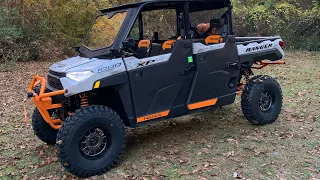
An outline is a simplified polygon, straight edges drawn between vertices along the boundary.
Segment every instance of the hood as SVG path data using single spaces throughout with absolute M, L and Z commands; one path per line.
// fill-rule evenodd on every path
M 95 69 L 95 68 L 107 63 L 111 63 L 109 59 L 104 59 L 90 58 L 86 58 L 78 56 L 76 57 L 70 58 L 56 63 L 51 66 L 50 69 L 51 70 L 57 72 L 66 72 L 83 71 Z

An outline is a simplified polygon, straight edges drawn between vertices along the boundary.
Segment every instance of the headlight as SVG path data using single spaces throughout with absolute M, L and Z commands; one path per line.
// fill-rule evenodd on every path
M 84 80 L 88 78 L 92 75 L 94 74 L 90 71 L 84 71 L 82 72 L 71 72 L 66 74 L 66 78 L 67 77 L 71 79 L 76 81 L 80 81 Z

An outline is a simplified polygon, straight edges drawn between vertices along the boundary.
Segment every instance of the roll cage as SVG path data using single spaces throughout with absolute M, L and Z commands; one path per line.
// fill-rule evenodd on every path
M 166 9 L 176 9 L 177 28 L 177 32 L 181 37 L 183 39 L 191 39 L 192 37 L 191 24 L 189 18 L 189 13 L 194 12 L 201 11 L 224 8 L 228 7 L 228 10 L 226 14 L 226 18 L 228 23 L 228 30 L 227 35 L 233 35 L 232 22 L 232 6 L 230 0 L 148 0 L 142 2 L 134 3 L 130 3 L 125 5 L 117 6 L 106 9 L 99 10 L 98 15 L 96 16 L 96 20 L 99 16 L 109 14 L 109 13 L 114 14 L 120 12 L 126 11 L 127 15 L 112 45 L 109 47 L 93 50 L 91 50 L 82 44 L 78 51 L 83 57 L 92 58 L 98 58 L 111 59 L 116 56 L 119 56 L 119 53 L 113 53 L 120 51 L 122 47 L 122 43 L 126 40 L 130 33 L 137 19 L 139 22 L 139 40 L 143 39 L 143 31 L 142 12 L 155 10 Z M 89 31 L 87 35 L 88 37 Z

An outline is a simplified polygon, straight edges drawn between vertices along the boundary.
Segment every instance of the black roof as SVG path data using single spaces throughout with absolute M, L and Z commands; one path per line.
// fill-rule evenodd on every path
M 153 8 L 156 9 L 159 7 L 168 6 L 168 9 L 171 5 L 173 8 L 175 4 L 179 4 L 182 2 L 189 2 L 189 8 L 191 12 L 196 11 L 213 9 L 217 9 L 221 8 L 226 7 L 231 3 L 230 0 L 143 0 L 140 2 L 138 2 L 126 4 L 105 9 L 99 10 L 102 12 L 118 11 L 119 10 L 125 9 L 152 4 Z

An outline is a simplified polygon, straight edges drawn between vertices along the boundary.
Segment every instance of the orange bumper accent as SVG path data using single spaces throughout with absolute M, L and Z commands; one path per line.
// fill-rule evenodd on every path
M 56 109 L 62 107 L 62 104 L 52 104 L 52 99 L 51 97 L 59 95 L 62 95 L 66 93 L 66 90 L 61 90 L 53 92 L 45 93 L 46 85 L 46 79 L 40 76 L 36 75 L 37 76 L 34 76 L 30 84 L 28 91 L 28 93 L 32 93 L 35 95 L 32 98 L 33 103 L 34 103 L 45 121 L 54 129 L 60 129 L 60 128 L 62 124 L 62 120 L 60 119 L 52 119 L 48 111 L 48 110 L 52 109 Z M 41 84 L 41 87 L 39 95 L 38 94 L 33 92 L 33 88 L 38 85 Z

